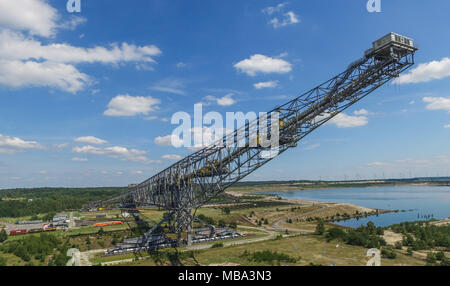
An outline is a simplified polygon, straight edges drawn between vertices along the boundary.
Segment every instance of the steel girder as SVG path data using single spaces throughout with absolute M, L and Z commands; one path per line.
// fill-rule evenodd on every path
M 178 233 L 191 230 L 193 218 L 192 210 L 202 206 L 229 187 L 292 147 L 296 146 L 297 142 L 347 108 L 360 100 L 413 65 L 415 49 L 391 45 L 381 51 L 370 53 L 363 58 L 353 63 L 342 73 L 288 102 L 275 108 L 266 114 L 270 118 L 272 112 L 278 112 L 282 124 L 272 125 L 272 121 L 268 122 L 269 128 L 278 128 L 280 145 L 277 151 L 250 145 L 251 140 L 260 135 L 259 119 L 249 123 L 229 134 L 225 135 L 223 139 L 188 156 L 145 181 L 130 188 L 128 196 L 125 202 L 139 206 L 147 205 L 156 206 L 174 214 L 175 229 Z M 222 142 L 244 142 L 244 144 L 223 145 Z

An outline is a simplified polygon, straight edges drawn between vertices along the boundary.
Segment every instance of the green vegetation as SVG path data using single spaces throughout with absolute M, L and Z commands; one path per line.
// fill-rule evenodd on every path
M 394 225 L 390 227 L 394 232 L 403 234 L 403 240 L 402 242 L 403 246 L 408 246 L 412 248 L 412 250 L 424 250 L 431 249 L 437 247 L 442 247 L 450 251 L 450 225 L 437 226 L 432 224 L 429 222 L 418 221 L 420 222 L 406 222 Z
M 72 209 L 79 209 L 86 203 L 112 197 L 124 192 L 127 188 L 110 187 L 112 188 L 47 188 L 25 189 L 2 190 L 2 198 L 15 198 L 22 197 L 27 198 L 27 200 L 15 201 L 0 201 L 0 217 L 16 217 L 33 216 L 37 214 L 52 213 Z
M 1 256 L 0 257 L 0 267 L 7 266 L 7 259 L 5 257 Z
M 321 219 L 320 218 L 316 227 L 315 234 L 319 235 L 323 235 L 325 232 L 325 228 L 324 221 Z
M 213 244 L 211 248 L 219 248 L 224 247 L 223 243 L 217 243 Z
M 394 259 L 397 257 L 397 253 L 390 247 L 383 247 L 381 251 L 381 254 L 383 258 Z
M 70 247 L 67 240 L 66 242 L 54 235 L 42 233 L 38 236 L 27 236 L 20 240 L 10 241 L 2 245 L 0 248 L 1 252 L 13 254 L 28 263 L 33 263 L 31 259 L 44 263 L 49 256 L 52 255 L 52 259 L 48 261 L 48 266 L 61 266 L 65 265 L 68 259 L 66 256 L 67 251 Z
M 280 253 L 276 251 L 265 250 L 263 251 L 257 251 L 253 253 L 250 254 L 246 249 L 243 254 L 241 256 L 242 258 L 246 258 L 248 261 L 269 263 L 271 266 L 276 261 L 278 265 L 282 262 L 295 263 L 299 260 L 299 258 L 295 258 L 283 253 Z
M 379 235 L 383 235 L 384 232 L 383 228 L 377 228 L 373 222 L 368 222 L 366 226 L 362 226 L 356 229 L 352 229 L 347 231 L 334 227 L 329 229 L 326 235 L 327 241 L 331 241 L 337 239 L 345 243 L 352 245 L 363 246 L 367 248 L 379 248 L 386 245 L 386 241 Z
M 7 240 L 8 236 L 6 231 L 4 230 L 6 229 L 2 229 L 0 232 L 0 243 L 2 243 Z

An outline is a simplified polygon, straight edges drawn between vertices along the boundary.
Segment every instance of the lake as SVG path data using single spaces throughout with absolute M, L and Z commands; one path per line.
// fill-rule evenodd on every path
M 450 217 L 450 186 L 383 186 L 379 187 L 328 189 L 303 190 L 295 191 L 276 192 L 270 193 L 283 198 L 309 200 L 327 202 L 337 202 L 350 203 L 366 207 L 378 209 L 407 210 L 406 212 L 388 213 L 369 217 L 336 222 L 336 224 L 351 227 L 357 227 L 372 220 L 378 226 L 386 226 L 406 221 L 427 220 L 433 218 L 438 219 Z

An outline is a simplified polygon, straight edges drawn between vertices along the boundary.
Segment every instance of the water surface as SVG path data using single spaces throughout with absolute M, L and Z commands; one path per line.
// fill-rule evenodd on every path
M 350 203 L 366 207 L 378 209 L 407 210 L 406 212 L 402 212 L 382 214 L 365 218 L 353 219 L 338 222 L 336 223 L 344 226 L 355 227 L 365 224 L 369 221 L 373 221 L 378 226 L 386 226 L 406 221 L 427 220 L 433 218 L 438 219 L 450 217 L 450 186 L 385 186 L 381 187 L 350 188 L 330 189 L 322 189 L 280 192 L 270 193 L 284 198 L 309 200 L 327 202 L 337 202 Z

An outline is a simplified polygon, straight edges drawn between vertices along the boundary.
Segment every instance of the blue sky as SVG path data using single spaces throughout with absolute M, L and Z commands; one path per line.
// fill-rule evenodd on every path
M 412 37 L 420 48 L 416 55 L 416 65 L 394 84 L 389 83 L 349 109 L 342 116 L 312 133 L 295 149 L 288 151 L 247 178 L 251 180 L 319 179 L 340 180 L 344 179 L 450 175 L 450 63 L 449 56 L 450 39 L 448 35 L 450 1 L 382 1 L 382 13 L 368 13 L 365 1 L 196 1 L 141 1 L 81 0 L 82 13 L 67 13 L 65 0 L 0 0 L 0 188 L 50 186 L 112 186 L 141 182 L 192 151 L 167 146 L 167 138 L 177 126 L 169 123 L 174 112 L 183 111 L 193 114 L 194 103 L 205 102 L 204 112 L 263 112 L 289 100 L 343 71 L 349 63 L 361 57 L 374 40 L 392 31 Z

